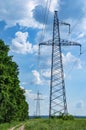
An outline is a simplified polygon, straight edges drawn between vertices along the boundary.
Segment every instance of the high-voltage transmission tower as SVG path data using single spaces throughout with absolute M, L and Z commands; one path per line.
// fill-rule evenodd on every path
M 68 114 L 67 105 L 66 97 L 65 86 L 64 77 L 63 68 L 62 57 L 61 46 L 79 46 L 80 48 L 80 54 L 81 52 L 81 44 L 76 42 L 65 40 L 60 38 L 60 25 L 65 25 L 69 26 L 69 33 L 70 31 L 70 24 L 63 22 L 59 21 L 57 13 L 57 12 L 56 10 L 54 15 L 53 30 L 53 36 L 52 40 L 46 41 L 48 42 L 43 42 L 39 44 L 39 48 L 42 45 L 52 46 L 52 56 L 51 60 L 52 58 L 51 67 L 51 74 L 50 91 L 50 96 L 49 113 L 49 117 L 53 116 L 57 116 L 61 113 Z
M 36 100 L 36 117 L 40 117 L 40 100 L 44 100 L 41 98 L 40 99 L 41 92 L 40 94 L 38 90 L 37 94 L 37 98 L 33 99 Z

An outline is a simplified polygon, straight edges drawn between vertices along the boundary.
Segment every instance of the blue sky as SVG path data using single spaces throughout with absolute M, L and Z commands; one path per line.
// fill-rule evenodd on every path
M 8 46 L 9 44 L 10 50 L 9 55 L 13 55 L 13 60 L 18 64 L 19 68 L 19 72 L 20 86 L 25 89 L 25 93 L 27 101 L 29 104 L 29 109 L 30 115 L 34 115 L 36 109 L 35 107 L 36 103 L 33 98 L 36 98 L 37 91 L 39 90 L 41 94 L 40 97 L 44 99 L 41 103 L 41 114 L 48 114 L 49 102 L 49 92 L 50 76 L 51 54 L 51 47 L 44 47 L 46 46 L 41 47 L 41 54 L 39 58 L 38 53 L 38 43 L 48 40 L 52 38 L 52 30 L 53 22 L 54 10 L 58 10 L 59 19 L 60 19 L 71 24 L 71 32 L 69 36 L 68 32 L 67 28 L 62 26 L 60 29 L 61 29 L 61 38 L 81 43 L 82 47 L 82 55 L 79 54 L 79 47 L 62 47 L 62 51 L 64 70 L 65 83 L 67 100 L 68 108 L 68 112 L 72 114 L 79 115 L 86 115 L 86 81 L 85 77 L 86 71 L 86 38 L 85 40 L 86 34 L 86 1 L 78 0 L 74 1 L 70 0 L 51 0 L 53 1 L 48 0 L 48 4 L 46 0 L 23 0 L 25 1 L 17 0 L 12 1 L 10 0 L 0 0 L 0 39 L 4 40 L 4 41 Z M 46 5 L 50 8 L 49 9 L 48 17 L 45 17 Z M 47 22 L 43 22 L 46 20 L 47 18 Z

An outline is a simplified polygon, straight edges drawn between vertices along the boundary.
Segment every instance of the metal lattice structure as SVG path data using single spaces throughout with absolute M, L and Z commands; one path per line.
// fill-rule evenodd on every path
M 44 100 L 40 98 L 41 92 L 40 94 L 38 90 L 37 94 L 37 98 L 33 99 L 36 100 L 36 117 L 40 117 L 40 100 Z
M 56 116 L 60 114 L 61 113 L 67 114 L 68 113 L 67 106 L 66 97 L 65 86 L 64 77 L 63 66 L 62 59 L 61 46 L 80 46 L 80 51 L 81 49 L 81 44 L 74 42 L 62 39 L 60 39 L 60 24 L 66 25 L 69 26 L 69 33 L 70 31 L 70 24 L 64 22 L 60 22 L 57 15 L 57 11 L 56 10 L 54 15 L 53 30 L 53 39 L 46 42 L 43 42 L 39 44 L 39 46 L 44 45 L 50 46 L 51 44 L 52 48 L 52 56 L 51 60 L 52 58 L 51 65 L 51 75 L 50 90 L 50 97 L 49 112 L 49 117 L 54 116 Z

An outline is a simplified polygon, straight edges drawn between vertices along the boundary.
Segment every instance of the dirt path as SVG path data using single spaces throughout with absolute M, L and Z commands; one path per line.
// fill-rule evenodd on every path
M 10 128 L 9 130 L 13 130 L 17 127 L 12 127 L 14 128 Z
M 24 130 L 24 125 L 22 125 L 18 128 L 16 129 L 18 130 Z M 15 129 L 17 126 L 14 127 L 9 129 L 10 130 L 15 130 Z
M 22 126 L 17 129 L 19 130 L 24 130 L 24 125 L 22 125 Z

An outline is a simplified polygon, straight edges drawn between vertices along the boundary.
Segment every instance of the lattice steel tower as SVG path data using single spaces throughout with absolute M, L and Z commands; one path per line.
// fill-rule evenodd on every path
M 70 45 L 76 46 L 80 46 L 80 51 L 81 49 L 81 44 L 74 42 L 66 40 L 61 40 L 60 37 L 60 24 L 66 25 L 69 26 L 69 33 L 70 31 L 70 24 L 63 22 L 59 21 L 57 14 L 57 12 L 56 10 L 54 15 L 53 30 L 53 39 L 46 42 L 43 42 L 39 44 L 39 46 L 42 45 L 48 45 L 48 46 L 52 45 L 52 56 L 51 60 L 52 58 L 51 67 L 51 74 L 50 89 L 50 97 L 49 112 L 49 117 L 54 116 L 56 116 L 60 114 L 60 112 L 66 114 L 68 113 L 67 107 L 66 96 L 65 88 L 64 77 L 63 68 L 62 59 L 61 46 L 72 46 Z
M 40 94 L 38 90 L 37 94 L 37 98 L 33 99 L 36 100 L 36 117 L 40 117 L 40 101 L 43 100 L 40 96 L 41 96 L 41 92 Z

